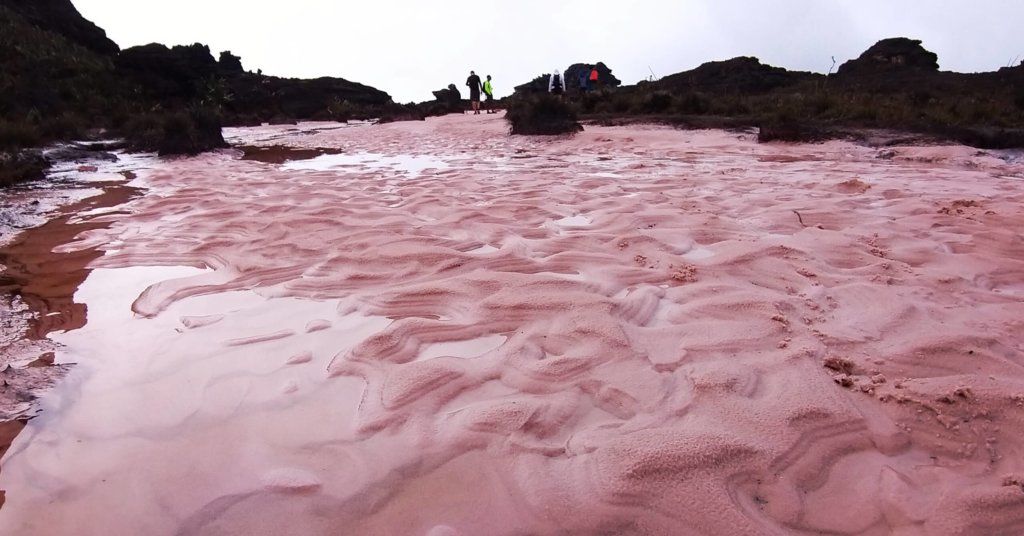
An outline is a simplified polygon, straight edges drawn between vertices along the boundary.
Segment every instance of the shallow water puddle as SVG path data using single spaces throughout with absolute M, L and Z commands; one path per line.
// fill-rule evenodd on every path
M 495 252 L 499 251 L 499 248 L 493 246 L 489 244 L 484 245 L 479 247 L 465 252 L 468 254 L 475 255 L 484 255 Z
M 200 507 L 225 494 L 320 488 L 319 482 L 344 469 L 344 455 L 329 463 L 313 445 L 351 438 L 364 382 L 354 377 L 328 378 L 325 369 L 332 357 L 388 326 L 392 320 L 357 313 L 339 314 L 339 302 L 284 297 L 269 299 L 250 290 L 202 295 L 180 300 L 150 319 L 132 313 L 132 302 L 153 284 L 200 278 L 211 280 L 212 270 L 187 267 L 139 267 L 93 270 L 74 297 L 89 306 L 88 324 L 79 330 L 57 334 L 53 337 L 77 353 L 60 353 L 59 360 L 79 362 L 70 377 L 49 397 L 47 411 L 29 426 L 5 461 L 2 484 L 19 492 L 8 496 L 5 512 L 31 512 L 60 495 L 67 515 L 36 530 L 37 519 L 0 515 L 0 532 L 10 529 L 72 535 L 77 524 L 90 527 L 89 534 L 116 533 L 127 523 L 161 532 Z M 126 489 L 138 500 L 125 515 L 111 516 L 92 511 L 88 504 L 123 504 Z M 24 449 L 25 444 L 47 445 L 45 449 Z
M 373 153 L 357 153 L 355 154 L 327 154 L 306 160 L 288 162 L 282 165 L 282 169 L 290 171 L 298 170 L 327 171 L 335 169 L 352 167 L 368 169 L 379 169 L 392 170 L 414 177 L 421 175 L 428 170 L 442 170 L 448 168 L 450 164 L 439 158 L 431 156 L 412 155 L 390 156 Z
M 593 224 L 592 218 L 584 214 L 579 214 L 571 216 L 567 216 L 560 219 L 551 221 L 550 223 L 555 226 L 561 228 L 571 228 L 588 227 Z
M 700 247 L 696 247 L 681 255 L 684 259 L 693 260 L 703 260 L 708 259 L 715 256 L 715 252 L 711 249 Z
M 500 335 L 491 335 L 470 340 L 429 344 L 421 348 L 416 360 L 421 361 L 442 357 L 471 358 L 482 356 L 500 347 L 508 338 Z

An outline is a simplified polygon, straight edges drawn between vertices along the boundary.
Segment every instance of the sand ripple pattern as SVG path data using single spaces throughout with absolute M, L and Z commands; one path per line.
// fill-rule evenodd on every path
M 571 141 L 508 138 L 501 120 L 468 116 L 375 127 L 265 127 L 232 131 L 236 142 L 343 150 L 342 154 L 282 165 L 240 160 L 236 152 L 171 161 L 143 176 L 151 193 L 129 204 L 131 214 L 64 247 L 108 250 L 94 266 L 118 271 L 143 266 L 193 267 L 181 276 L 140 283 L 127 301 L 136 317 L 65 343 L 85 357 L 121 347 L 136 364 L 116 366 L 123 379 L 106 376 L 101 365 L 82 376 L 80 397 L 58 406 L 4 469 L 8 525 L 39 534 L 125 533 L 200 534 L 520 535 L 525 534 L 1008 534 L 1024 532 L 1024 269 L 1022 166 L 963 147 L 871 149 L 838 142 L 815 145 L 757 145 L 748 135 L 649 128 L 591 128 Z M 90 466 L 73 471 L 38 445 Z M 114 504 L 138 504 L 125 516 L 102 515 Z M 165 346 L 130 342 L 148 334 Z M 31 513 L 46 503 L 46 526 Z M 43 492 L 18 488 L 34 477 Z

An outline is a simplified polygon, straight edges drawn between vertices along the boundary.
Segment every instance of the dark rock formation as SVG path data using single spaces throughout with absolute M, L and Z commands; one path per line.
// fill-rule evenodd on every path
M 45 175 L 45 171 L 50 167 L 50 162 L 37 150 L 15 150 L 13 151 L 0 151 L 0 187 L 9 186 L 19 182 L 42 179 Z
M 307 80 L 285 79 L 244 72 L 240 58 L 226 51 L 216 60 L 205 44 L 169 47 L 155 44 L 121 50 L 100 29 L 80 16 L 68 0 L 0 0 L 0 149 L 7 150 L 81 137 L 93 129 L 106 129 L 129 136 L 142 135 L 142 139 L 128 140 L 133 147 L 158 149 L 165 153 L 192 152 L 197 148 L 221 146 L 220 125 L 213 126 L 206 120 L 218 117 L 228 124 L 257 124 L 275 117 L 285 120 L 372 118 L 393 104 L 386 92 L 338 78 Z M 182 126 L 184 134 L 177 140 L 154 135 L 174 125 Z M 203 121 L 194 116 L 194 110 L 203 110 Z
M 30 17 L 40 17 L 51 3 L 19 2 L 0 0 L 0 120 L 19 124 L 19 128 L 36 127 L 43 131 L 46 123 L 65 116 L 102 116 L 111 114 L 111 102 L 119 99 L 125 92 L 123 84 L 119 84 L 110 59 L 58 33 L 46 30 L 30 22 Z M 47 20 L 46 25 L 54 26 L 55 22 Z
M 449 84 L 447 88 L 432 92 L 435 98 L 434 102 L 429 102 L 421 103 L 415 106 L 418 110 L 419 114 L 425 117 L 444 115 L 452 113 L 462 113 L 467 108 L 462 98 L 461 93 L 455 84 Z
M 197 82 L 216 77 L 219 72 L 219 66 L 211 54 L 209 47 L 198 43 L 186 46 L 177 46 L 170 48 L 161 44 L 154 43 L 125 49 L 117 59 L 117 67 L 125 75 L 144 89 L 148 97 L 162 102 L 171 101 L 178 103 L 185 103 L 196 99 L 201 89 Z
M 653 83 L 655 88 L 674 91 L 693 91 L 715 93 L 734 93 L 751 94 L 762 93 L 816 79 L 825 79 L 822 75 L 805 72 L 789 71 L 783 68 L 763 64 L 755 57 L 737 57 L 724 61 L 708 62 L 692 70 L 667 76 Z
M 240 73 L 244 72 L 240 57 L 234 55 L 229 51 L 221 51 L 218 63 L 219 70 L 224 73 Z
M 593 64 L 575 63 L 562 72 L 568 92 L 574 92 L 579 90 L 579 76 L 581 71 L 586 73 L 588 78 Z M 538 76 L 529 82 L 514 87 L 514 91 L 518 94 L 534 94 L 547 92 L 550 78 L 550 73 Z M 602 61 L 596 64 L 599 74 L 598 88 L 615 88 L 621 86 L 621 81 L 614 76 L 611 70 Z
M 212 94 L 209 100 L 222 106 L 227 125 L 242 123 L 246 117 L 255 116 L 267 120 L 272 117 L 284 117 L 294 120 L 317 119 L 329 119 L 342 121 L 350 119 L 367 119 L 378 116 L 382 108 L 392 105 L 392 98 L 386 93 L 374 88 L 339 78 L 324 77 L 310 80 L 282 78 L 245 73 L 237 76 L 229 76 L 216 82 L 225 86 L 208 88 Z M 216 96 L 225 92 L 224 96 Z
M 70 0 L 0 0 L 0 6 L 5 6 L 24 17 L 27 21 L 39 28 L 62 36 L 70 41 L 102 55 L 116 55 L 119 50 L 118 45 L 107 37 L 105 31 L 83 17 L 72 4 Z
M 197 103 L 203 106 L 218 108 L 222 111 L 228 124 L 247 124 L 281 118 L 292 121 L 305 119 L 344 120 L 357 116 L 363 119 L 377 114 L 375 109 L 391 103 L 391 96 L 374 88 L 339 78 L 324 77 L 310 80 L 290 79 L 247 73 L 242 69 L 241 59 L 225 51 L 216 62 L 207 46 L 198 43 L 188 46 L 168 47 L 156 44 L 126 49 L 118 60 L 119 69 L 142 88 L 148 97 L 155 102 L 184 104 Z
M 548 91 L 548 87 L 550 74 L 542 74 L 528 82 L 514 87 L 514 93 L 518 95 L 527 94 L 536 94 L 545 93 Z
M 598 72 L 598 88 L 610 87 L 611 88 L 620 87 L 621 81 L 614 76 L 611 71 L 602 61 L 595 64 L 587 64 L 579 63 L 573 64 L 566 69 L 564 73 L 567 83 L 567 87 L 569 91 L 579 91 L 579 83 L 580 75 L 583 74 L 588 80 L 593 67 L 596 65 Z
M 846 75 L 910 70 L 930 72 L 935 72 L 939 70 L 938 59 L 937 55 L 925 49 L 921 44 L 921 40 L 914 40 L 903 37 L 881 40 L 864 52 L 859 58 L 848 61 L 841 65 L 838 71 L 838 75 Z
M 449 84 L 447 88 L 435 91 L 432 92 L 436 101 L 452 105 L 461 105 L 462 99 L 461 94 L 455 84 Z

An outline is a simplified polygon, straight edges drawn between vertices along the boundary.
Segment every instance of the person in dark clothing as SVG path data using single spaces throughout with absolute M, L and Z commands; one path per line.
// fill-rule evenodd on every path
M 472 70 L 467 80 L 466 84 L 469 88 L 470 92 L 470 96 L 471 106 L 474 113 L 476 115 L 480 114 L 480 96 L 482 88 L 481 78 Z
M 584 69 L 579 72 L 579 92 L 583 93 L 587 92 L 589 88 L 589 73 Z

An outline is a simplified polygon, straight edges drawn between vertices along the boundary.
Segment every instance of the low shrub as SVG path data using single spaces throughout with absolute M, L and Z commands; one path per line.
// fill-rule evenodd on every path
M 677 101 L 676 108 L 680 113 L 687 114 L 699 115 L 707 113 L 711 106 L 707 99 L 695 92 L 690 92 L 685 94 Z
M 660 114 L 669 111 L 673 105 L 673 97 L 670 93 L 663 91 L 657 91 L 652 93 L 645 95 L 640 103 L 640 112 L 648 114 Z
M 37 126 L 27 121 L 8 121 L 0 119 L 0 151 L 17 149 L 24 147 L 31 147 L 40 144 L 43 140 L 42 134 Z
M 38 150 L 14 150 L 6 151 L 0 150 L 0 187 L 6 187 L 19 182 L 42 179 L 45 175 L 45 171 L 49 168 L 50 164 Z
M 186 109 L 145 114 L 131 118 L 120 131 L 130 149 L 141 151 L 155 151 L 162 155 L 193 155 L 209 150 L 227 146 L 222 135 L 220 117 L 215 111 L 205 108 L 194 107 Z
M 514 135 L 545 135 L 576 134 L 584 129 L 578 121 L 576 110 L 562 98 L 546 94 L 522 96 L 514 98 L 510 101 L 505 118 L 511 125 L 510 133 Z
M 71 113 L 67 113 L 42 121 L 39 128 L 43 135 L 48 140 L 64 140 L 81 139 L 87 137 L 90 126 L 86 119 L 78 115 Z

